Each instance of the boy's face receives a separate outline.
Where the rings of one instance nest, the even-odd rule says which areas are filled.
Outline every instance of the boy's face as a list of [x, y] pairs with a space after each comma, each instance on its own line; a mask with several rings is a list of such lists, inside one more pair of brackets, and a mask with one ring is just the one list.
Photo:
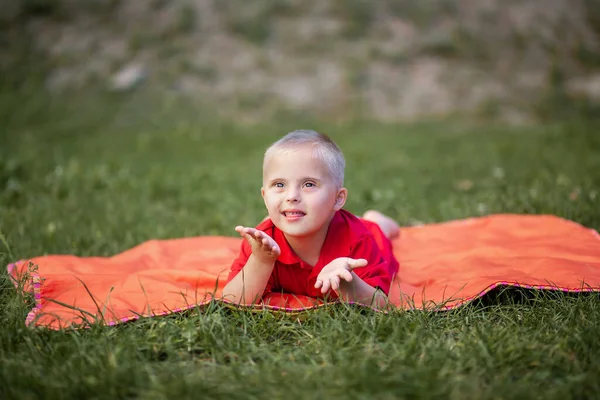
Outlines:
[[310, 236], [327, 229], [330, 221], [335, 212], [343, 207], [346, 199], [347, 190], [343, 188], [337, 188], [326, 165], [307, 148], [287, 151], [278, 151], [265, 161], [263, 173], [263, 186], [261, 191], [269, 216], [275, 225], [288, 236], [301, 237]]

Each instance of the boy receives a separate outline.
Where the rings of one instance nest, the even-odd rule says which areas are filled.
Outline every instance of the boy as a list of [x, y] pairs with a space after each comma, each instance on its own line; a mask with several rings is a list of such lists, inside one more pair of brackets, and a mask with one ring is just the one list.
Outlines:
[[341, 298], [345, 300], [376, 306], [385, 306], [391, 282], [399, 266], [393, 255], [390, 239], [400, 234], [396, 222], [376, 211], [368, 211], [361, 219], [342, 209], [345, 203], [348, 191], [343, 186], [345, 162], [342, 152], [328, 136], [310, 130], [298, 130], [288, 134], [267, 149], [263, 162], [263, 183], [261, 191], [269, 216], [255, 228], [238, 226], [234, 229], [244, 238], [238, 258], [234, 261], [222, 296], [236, 303], [246, 304], [259, 302], [264, 293], [274, 291], [318, 297]]

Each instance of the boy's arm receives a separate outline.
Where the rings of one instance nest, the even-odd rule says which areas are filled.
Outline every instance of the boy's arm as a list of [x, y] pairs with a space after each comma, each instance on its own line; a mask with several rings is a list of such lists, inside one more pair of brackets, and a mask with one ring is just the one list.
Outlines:
[[260, 260], [253, 254], [251, 254], [242, 270], [223, 288], [223, 297], [238, 304], [253, 304], [259, 302], [262, 297], [266, 286], [274, 267], [274, 261], [270, 262], [265, 262]]
[[355, 272], [351, 272], [352, 276], [352, 280], [349, 282], [341, 280], [338, 291], [339, 297], [346, 301], [356, 302], [367, 305], [370, 305], [377, 308], [382, 308], [386, 306], [387, 302], [387, 297], [384, 292], [371, 286], [359, 277]]
[[263, 294], [274, 267], [275, 261], [280, 253], [279, 247], [275, 241], [265, 233], [259, 230], [247, 227], [238, 226], [234, 229], [248, 242], [252, 250], [252, 253], [241, 270], [227, 283], [222, 292], [223, 297], [238, 304], [253, 304], [259, 302]]

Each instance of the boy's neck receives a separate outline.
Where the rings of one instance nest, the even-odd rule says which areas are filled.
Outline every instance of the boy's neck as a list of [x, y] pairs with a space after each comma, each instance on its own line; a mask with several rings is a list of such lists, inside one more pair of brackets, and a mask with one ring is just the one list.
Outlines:
[[322, 228], [313, 235], [305, 237], [295, 237], [284, 234], [289, 245], [298, 257], [305, 262], [312, 266], [314, 266], [319, 260], [322, 247], [326, 238], [330, 223], [331, 223], [331, 217], [328, 222]]

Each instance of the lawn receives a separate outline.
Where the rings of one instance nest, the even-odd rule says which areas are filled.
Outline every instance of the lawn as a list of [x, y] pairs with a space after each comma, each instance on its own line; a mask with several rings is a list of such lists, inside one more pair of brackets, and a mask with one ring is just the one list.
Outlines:
[[[262, 151], [276, 138], [296, 128], [307, 127], [325, 131], [337, 141], [347, 157], [346, 185], [350, 193], [346, 209], [356, 213], [375, 207], [397, 219], [402, 225], [435, 222], [494, 213], [555, 214], [600, 230], [600, 124], [580, 121], [522, 128], [453, 121], [390, 125], [372, 122], [318, 123], [293, 117], [281, 122], [244, 127], [175, 105], [147, 109], [123, 99], [45, 103], [41, 100], [2, 111], [0, 141], [0, 264], [48, 253], [109, 256], [152, 238], [171, 238], [201, 235], [234, 235], [235, 224], [255, 225], [266, 213], [259, 194]], [[596, 294], [574, 296], [559, 293], [510, 291], [492, 293], [482, 301], [445, 313], [399, 311], [385, 315], [342, 305], [314, 311], [299, 319], [281, 314], [233, 310], [217, 304], [167, 317], [141, 320], [116, 327], [94, 326], [87, 330], [57, 332], [24, 327], [27, 304], [17, 295], [4, 270], [0, 276], [0, 399], [67, 398], [316, 398], [338, 396], [348, 398], [592, 398], [600, 394], [600, 297]], [[20, 100], [1, 98], [5, 106]]]

